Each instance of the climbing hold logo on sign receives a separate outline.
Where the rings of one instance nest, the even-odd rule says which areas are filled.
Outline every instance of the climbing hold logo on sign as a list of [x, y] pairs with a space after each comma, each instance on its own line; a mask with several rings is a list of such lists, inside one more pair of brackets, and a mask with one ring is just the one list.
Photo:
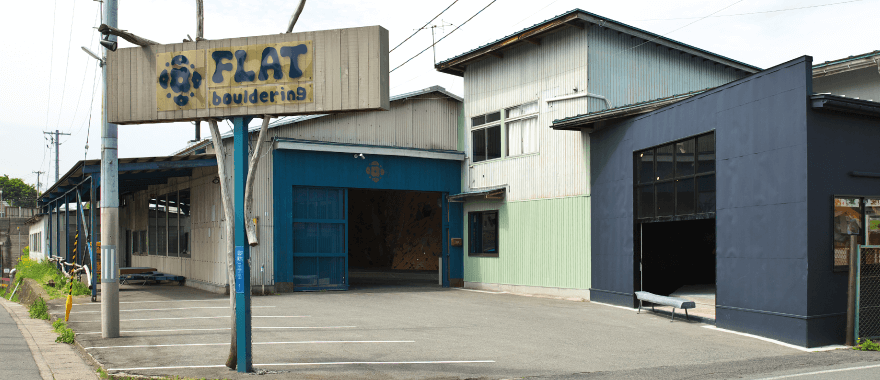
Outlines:
[[156, 92], [158, 108], [161, 111], [199, 109], [205, 107], [205, 63], [204, 50], [193, 50], [191, 51], [161, 53], [157, 55], [157, 83]]
[[377, 161], [373, 161], [366, 169], [366, 173], [370, 176], [373, 182], [379, 182], [381, 178], [385, 173], [383, 168]]

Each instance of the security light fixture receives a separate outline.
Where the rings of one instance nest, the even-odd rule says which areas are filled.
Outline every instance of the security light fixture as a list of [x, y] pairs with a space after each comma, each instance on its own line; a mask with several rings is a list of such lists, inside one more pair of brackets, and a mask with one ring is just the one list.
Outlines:
[[357, 154], [354, 154], [354, 158], [357, 159], [357, 158], [364, 159], [365, 159], [365, 156], [361, 153]]
[[91, 51], [91, 50], [84, 46], [81, 46], [82, 50], [88, 54], [90, 56], [99, 61], [99, 64], [102, 68], [104, 64], [104, 60], [101, 58], [95, 53]]
[[110, 41], [108, 38], [110, 37], [107, 35], [105, 35], [104, 39], [102, 39], [99, 43], [107, 49], [115, 52], [117, 49], [117, 41]]

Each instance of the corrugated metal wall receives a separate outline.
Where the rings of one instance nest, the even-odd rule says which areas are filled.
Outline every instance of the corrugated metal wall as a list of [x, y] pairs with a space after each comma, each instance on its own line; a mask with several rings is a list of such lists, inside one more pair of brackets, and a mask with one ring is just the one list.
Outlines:
[[860, 98], [866, 100], [880, 101], [880, 67], [870, 67], [866, 68], [828, 76], [813, 78], [813, 93], [830, 93], [836, 95], [844, 95], [851, 98]]
[[[469, 202], [465, 204], [465, 212], [499, 209], [499, 257], [470, 257], [465, 254], [464, 269], [464, 281], [473, 282], [581, 289], [588, 289], [591, 283], [590, 230], [590, 197], [582, 196], [556, 199], [513, 202], [493, 201]], [[465, 233], [465, 247], [469, 247], [467, 233]]]
[[[547, 103], [546, 99], [584, 92], [605, 96], [615, 107], [721, 85], [742, 77], [745, 73], [651, 43], [633, 48], [646, 41], [593, 25], [583, 30], [568, 28], [544, 37], [539, 46], [528, 44], [504, 51], [503, 58], [490, 57], [468, 66], [465, 75], [465, 125], [463, 129], [465, 149], [469, 157], [463, 168], [462, 180], [470, 190], [508, 184], [507, 199], [501, 203], [466, 203], [465, 212], [487, 209], [500, 209], [502, 222], [500, 237], [501, 254], [498, 258], [466, 257], [464, 281], [587, 289], [590, 285], [590, 195], [589, 134], [576, 131], [554, 131], [549, 128], [553, 120], [605, 109], [605, 101], [589, 97], [581, 97]], [[539, 101], [539, 153], [471, 163], [470, 118], [530, 102]], [[502, 130], [502, 150], [506, 151], [506, 131]]]
[[[466, 151], [470, 157], [470, 118], [475, 116], [534, 101], [539, 101], [539, 153], [470, 164], [466, 169], [464, 182], [472, 189], [509, 184], [508, 200], [521, 200], [585, 195], [589, 193], [587, 155], [590, 137], [577, 131], [552, 131], [549, 127], [552, 120], [588, 112], [590, 100], [583, 98], [547, 104], [544, 100], [556, 96], [569, 93], [575, 88], [582, 92], [587, 89], [587, 66], [588, 44], [587, 33], [571, 28], [543, 38], [540, 46], [524, 45], [504, 52], [503, 59], [491, 57], [468, 66], [464, 80], [465, 99]], [[506, 131], [502, 130], [503, 151], [506, 146]]]
[[[392, 102], [390, 111], [349, 113], [321, 117], [270, 129], [267, 140], [277, 137], [329, 142], [445, 150], [456, 150], [458, 143], [458, 124], [462, 106], [460, 102], [439, 93], [431, 93]], [[150, 194], [163, 194], [174, 189], [192, 188], [193, 206], [193, 252], [191, 258], [182, 258], [155, 256], [134, 256], [133, 263], [137, 266], [150, 266], [165, 272], [184, 275], [189, 279], [220, 285], [227, 285], [226, 264], [223, 239], [225, 232], [219, 185], [211, 182], [217, 175], [216, 168], [194, 169], [192, 178], [171, 179], [168, 185], [150, 186], [149, 190], [136, 193], [135, 198], [141, 198], [140, 206], [145, 212]], [[272, 161], [273, 147], [267, 143], [257, 169], [254, 197], [254, 216], [258, 217], [259, 245], [251, 248], [251, 285], [274, 285], [274, 217], [272, 175], [275, 169]], [[233, 139], [224, 140], [227, 152], [226, 163], [229, 170], [228, 184], [233, 184]], [[256, 148], [257, 133], [250, 133], [250, 153]], [[142, 219], [143, 226], [136, 229], [146, 229], [146, 214], [134, 218]], [[293, 174], [297, 168], [282, 168]], [[292, 226], [277, 226], [287, 232]], [[216, 153], [210, 147], [207, 153]]]

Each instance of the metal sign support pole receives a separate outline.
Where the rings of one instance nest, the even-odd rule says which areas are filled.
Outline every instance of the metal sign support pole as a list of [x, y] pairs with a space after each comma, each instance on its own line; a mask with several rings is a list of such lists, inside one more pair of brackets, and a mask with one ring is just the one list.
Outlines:
[[246, 240], [244, 207], [245, 199], [245, 186], [248, 172], [249, 156], [248, 124], [252, 117], [233, 117], [234, 129], [234, 190], [235, 232], [234, 236], [235, 254], [236, 326], [237, 361], [237, 372], [252, 372], [251, 312], [250, 256], [249, 251], [249, 246]]
[[[101, 256], [101, 314], [102, 338], [115, 338], [120, 336], [119, 319], [119, 293], [117, 255], [117, 247], [119, 224], [118, 159], [118, 134], [117, 125], [110, 123], [108, 118], [107, 65], [102, 67], [104, 92], [103, 99], [102, 141], [101, 150]], [[103, 0], [103, 6], [104, 24], [117, 28], [118, 10], [117, 0]], [[118, 38], [109, 34], [109, 40], [114, 41]]]

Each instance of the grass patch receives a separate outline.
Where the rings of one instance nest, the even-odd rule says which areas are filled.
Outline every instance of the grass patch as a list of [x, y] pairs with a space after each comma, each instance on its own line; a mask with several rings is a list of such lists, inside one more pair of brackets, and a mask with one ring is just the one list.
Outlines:
[[[73, 284], [73, 296], [82, 295], [90, 295], [91, 291], [89, 290], [88, 285], [74, 279], [67, 279], [54, 264], [47, 261], [34, 261], [23, 257], [16, 266], [16, 277], [20, 279], [29, 278], [33, 279], [42, 285], [51, 300], [64, 297], [68, 294], [68, 287]], [[46, 285], [51, 280], [55, 285], [54, 287]]]
[[55, 332], [59, 334], [59, 338], [56, 338], [56, 342], [61, 343], [73, 344], [75, 339], [75, 333], [72, 329], [68, 328], [65, 322], [61, 319], [57, 319], [52, 325]]
[[863, 340], [858, 338], [856, 346], [853, 347], [854, 350], [865, 351], [880, 351], [880, 344], [873, 341], [867, 339]]
[[30, 318], [34, 319], [38, 319], [49, 320], [48, 308], [44, 300], [39, 296], [29, 307], [29, 312]]

